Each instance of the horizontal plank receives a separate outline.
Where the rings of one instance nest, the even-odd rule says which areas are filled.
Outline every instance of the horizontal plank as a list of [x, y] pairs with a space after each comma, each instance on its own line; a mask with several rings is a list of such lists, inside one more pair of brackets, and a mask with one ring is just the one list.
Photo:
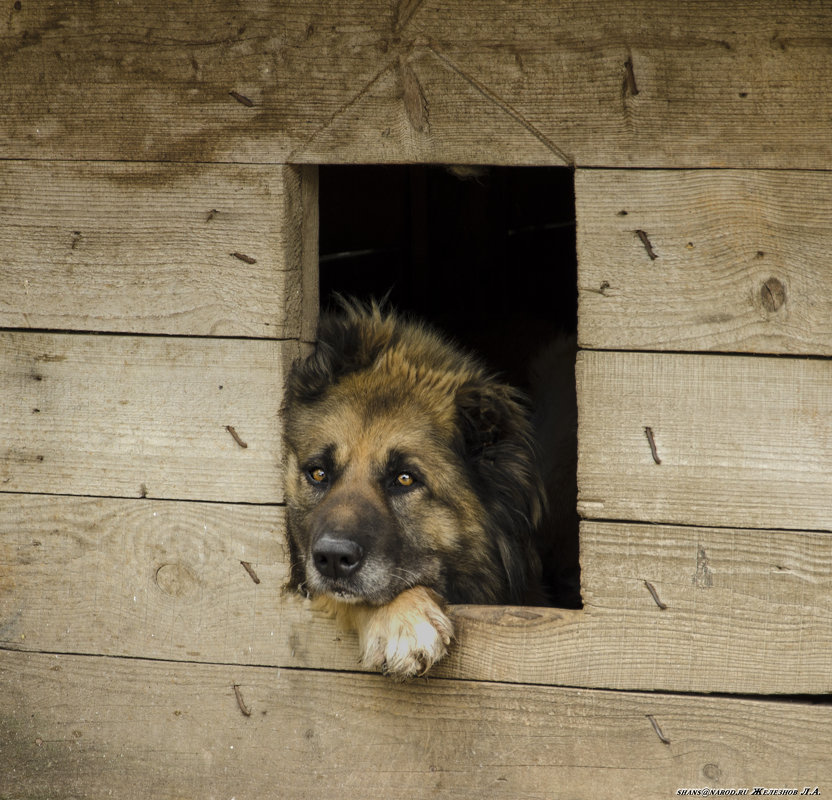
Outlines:
[[[286, 365], [299, 349], [296, 342], [24, 333], [0, 333], [0, 371], [5, 389], [0, 394], [0, 491], [14, 491], [253, 502], [278, 502], [283, 498], [280, 482], [281, 448], [278, 414]], [[231, 425], [246, 448], [237, 443], [227, 427]]]
[[447, 675], [483, 675], [493, 680], [510, 680], [598, 687], [757, 694], [828, 693], [832, 688], [832, 534], [820, 533], [682, 527], [584, 521], [581, 527], [581, 548], [583, 611], [570, 613], [547, 609], [458, 608], [456, 617], [460, 646], [452, 653]]
[[24, 3], [10, 10], [0, 51], [7, 77], [0, 90], [5, 116], [1, 157], [175, 161], [435, 162], [631, 166], [832, 167], [832, 144], [827, 127], [832, 108], [832, 62], [825, 57], [832, 21], [824, 5], [805, 0], [761, 0], [752, 6], [722, 3], [597, 0], [555, 9], [544, 3], [506, 1], [472, 4], [463, 0], [313, 2], [297, 0], [268, 4], [260, 0], [161, 3], [153, 0], [108, 14], [78, 0], [61, 4]]
[[666, 799], [683, 787], [822, 787], [832, 768], [832, 707], [705, 697], [616, 693], [438, 680], [398, 686], [380, 677], [287, 670], [0, 652], [0, 738], [4, 743], [4, 768], [0, 773], [0, 797], [107, 797], [117, 784], [121, 798], [238, 797], [274, 796], [275, 785], [285, 799], [318, 797], [407, 799], [428, 796], [540, 800], [553, 795], [586, 798], [624, 794]]
[[[583, 516], [593, 518], [743, 527], [832, 530], [832, 449], [832, 361], [734, 356], [583, 351], [577, 358], [579, 413], [578, 507]], [[654, 458], [646, 428], [651, 434], [659, 464]]]
[[[585, 604], [595, 623], [604, 633], [605, 646], [596, 653], [597, 662], [606, 661], [610, 674], [641, 674], [648, 685], [653, 679], [661, 685], [689, 686], [691, 691], [708, 691], [708, 686], [722, 686], [753, 693], [830, 693], [832, 682], [832, 533], [717, 529], [587, 522], [581, 526], [582, 584]], [[614, 643], [616, 629], [621, 646]]]
[[357, 644], [353, 636], [338, 631], [331, 620], [310, 610], [295, 594], [284, 591], [289, 573], [284, 507], [193, 502], [50, 496], [0, 493], [0, 647], [174, 660], [347, 669], [357, 669]]
[[[581, 533], [584, 610], [458, 606], [451, 609], [458, 635], [449, 657], [433, 671], [444, 677], [602, 688], [764, 694], [832, 692], [832, 535], [823, 533], [716, 529], [584, 522]], [[0, 647], [25, 651], [66, 652], [201, 662], [356, 671], [358, 650], [355, 635], [339, 631], [332, 622], [284, 590], [288, 569], [282, 508], [164, 501], [75, 498], [0, 494]], [[660, 609], [644, 582], [649, 581], [666, 609]]]
[[316, 313], [304, 296], [304, 266], [317, 271], [316, 253], [303, 253], [304, 246], [316, 246], [315, 238], [303, 236], [309, 209], [303, 205], [302, 168], [271, 166], [8, 162], [3, 163], [3, 180], [0, 186], [0, 247], [3, 253], [3, 269], [0, 275], [0, 327], [285, 338], [298, 337], [307, 323], [302, 316]]
[[281, 613], [281, 590], [288, 576], [288, 560], [284, 550], [284, 508], [269, 506], [0, 494], [0, 646], [179, 660], [198, 660], [234, 663], [280, 663], [275, 650], [291, 641], [291, 614]]
[[579, 171], [575, 176], [579, 266], [579, 339], [582, 347], [597, 349], [714, 350], [763, 353], [832, 355], [832, 288], [828, 279], [828, 255], [832, 248], [832, 173], [764, 171], [592, 171]]

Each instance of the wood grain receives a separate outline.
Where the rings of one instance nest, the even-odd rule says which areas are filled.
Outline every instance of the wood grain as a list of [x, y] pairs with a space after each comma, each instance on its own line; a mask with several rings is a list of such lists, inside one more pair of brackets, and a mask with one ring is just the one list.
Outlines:
[[304, 203], [301, 168], [265, 166], [97, 163], [44, 163], [5, 161], [0, 189], [0, 243], [4, 265], [0, 278], [0, 325], [7, 327], [223, 336], [298, 337], [315, 319], [317, 294], [306, 275], [317, 270], [317, 242], [304, 231], [311, 209], [317, 215], [316, 203]]
[[830, 692], [832, 597], [832, 534], [820, 533], [685, 527], [585, 521], [581, 527], [582, 588], [585, 609], [577, 613], [551, 609], [458, 607], [455, 614], [460, 645], [454, 652], [446, 674], [569, 685], [702, 692], [754, 693], [825, 693]]
[[238, 663], [280, 663], [274, 653], [291, 643], [291, 613], [282, 613], [281, 595], [287, 576], [283, 507], [143, 500], [124, 500], [0, 494], [0, 646], [18, 647], [168, 659]]
[[[0, 397], [0, 490], [14, 491], [253, 502], [278, 502], [282, 499], [279, 410], [285, 368], [298, 349], [297, 343], [266, 340], [229, 340], [18, 333], [0, 333], [0, 371], [5, 385]], [[225, 427], [231, 425], [248, 447], [241, 447]]]
[[[832, 283], [829, 279], [828, 255], [832, 248], [832, 173], [812, 172], [732, 171], [592, 171], [575, 174], [579, 265], [579, 336], [582, 347], [601, 349], [704, 350], [788, 354], [832, 355]], [[647, 238], [652, 257], [640, 234]]]
[[300, 232], [301, 294], [302, 304], [299, 312], [301, 321], [300, 334], [301, 342], [312, 343], [316, 339], [319, 311], [319, 178], [317, 166], [308, 165], [297, 168], [300, 182], [299, 204], [294, 202], [291, 208], [299, 218], [295, 226]]
[[[5, 769], [0, 772], [0, 795], [19, 799], [53, 796], [103, 798], [117, 785], [122, 798], [235, 797], [250, 798], [279, 795], [287, 800], [314, 797], [407, 799], [426, 796], [528, 800], [560, 796], [591, 798], [624, 794], [665, 799], [682, 787], [822, 786], [832, 769], [832, 709], [826, 706], [701, 697], [633, 694], [436, 680], [401, 687], [379, 677], [219, 665], [172, 664], [139, 660], [36, 655], [0, 652], [0, 735], [4, 744]], [[242, 714], [235, 685], [251, 715]]]
[[[578, 507], [583, 517], [741, 527], [832, 530], [832, 449], [832, 361], [731, 356], [585, 351], [579, 354], [577, 364], [579, 422]], [[661, 464], [655, 463], [644, 428], [651, 428]]]
[[[618, 661], [619, 672], [641, 673], [649, 685], [648, 669], [663, 674], [659, 681], [689, 686], [695, 691], [707, 691], [706, 685], [757, 684], [751, 692], [794, 693], [797, 686], [812, 686], [809, 692], [828, 693], [832, 682], [823, 676], [832, 672], [832, 532], [740, 530], [586, 522], [581, 526], [582, 586], [585, 604], [595, 622], [611, 633], [617, 628], [626, 644], [620, 648], [599, 648], [598, 660]], [[665, 608], [661, 609], [648, 590], [648, 582]]]
[[[448, 660], [434, 669], [434, 675], [465, 679], [623, 689], [766, 694], [832, 692], [832, 534], [824, 533], [722, 529], [584, 522], [581, 533], [584, 610], [458, 606], [452, 609], [458, 635]], [[282, 508], [207, 503], [79, 498], [0, 494], [0, 647], [25, 651], [66, 652], [183, 661], [357, 671], [357, 639], [283, 589], [288, 571]], [[649, 582], [666, 609], [659, 608], [644, 582]]]
[[8, 12], [0, 52], [7, 75], [0, 90], [0, 106], [5, 109], [2, 158], [152, 160], [156, 161], [405, 162], [564, 164], [610, 166], [831, 168], [832, 140], [828, 135], [832, 63], [825, 55], [832, 25], [826, 6], [806, 0], [745, 4], [601, 0], [558, 8], [535, 2], [500, 2], [351, 0], [335, 4], [294, 0], [269, 5], [261, 0], [207, 0], [199, 5], [151, 0], [107, 13], [80, 1], [58, 4], [24, 3]]

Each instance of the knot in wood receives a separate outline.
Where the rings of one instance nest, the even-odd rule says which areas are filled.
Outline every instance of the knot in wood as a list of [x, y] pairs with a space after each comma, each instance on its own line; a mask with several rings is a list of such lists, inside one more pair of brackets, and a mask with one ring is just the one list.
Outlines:
[[163, 593], [175, 598], [184, 598], [194, 593], [198, 585], [198, 580], [187, 566], [179, 563], [167, 563], [158, 567], [155, 574], [155, 582]]
[[774, 312], [778, 310], [785, 304], [786, 298], [786, 292], [784, 284], [778, 279], [774, 277], [771, 277], [764, 282], [760, 290], [760, 296], [762, 304], [765, 310], [770, 312]]

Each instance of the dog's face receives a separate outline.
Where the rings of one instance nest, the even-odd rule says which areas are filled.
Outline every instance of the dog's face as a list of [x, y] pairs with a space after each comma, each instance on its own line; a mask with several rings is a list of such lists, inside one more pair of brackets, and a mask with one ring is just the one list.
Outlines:
[[384, 387], [379, 386], [380, 375], [371, 376], [354, 374], [333, 387], [320, 402], [297, 410], [293, 422], [298, 435], [293, 438], [288, 460], [287, 491], [296, 556], [302, 562], [305, 587], [311, 594], [330, 594], [343, 601], [359, 600], [375, 604], [386, 603], [407, 587], [418, 585], [434, 586], [446, 580], [446, 564], [466, 540], [471, 548], [482, 524], [476, 519], [479, 505], [461, 460], [453, 448], [455, 435], [449, 409], [427, 408], [417, 392], [404, 393], [384, 375]]
[[[342, 602], [387, 603], [406, 588], [423, 585], [456, 602], [498, 602], [508, 598], [512, 580], [525, 580], [529, 557], [522, 535], [501, 531], [512, 524], [512, 513], [528, 528], [540, 513], [540, 495], [523, 416], [507, 388], [484, 377], [478, 365], [423, 329], [380, 315], [377, 309], [362, 314], [354, 309], [345, 319], [324, 321], [315, 355], [292, 368], [283, 411], [287, 457], [286, 490], [293, 582], [312, 595], [329, 595]], [[509, 508], [507, 496], [517, 495]]]

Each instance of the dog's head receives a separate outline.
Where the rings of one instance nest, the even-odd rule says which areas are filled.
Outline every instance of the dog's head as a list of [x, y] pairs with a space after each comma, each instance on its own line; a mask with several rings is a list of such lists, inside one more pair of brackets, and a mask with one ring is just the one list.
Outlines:
[[488, 375], [479, 363], [421, 324], [408, 321], [378, 307], [346, 303], [341, 313], [322, 317], [315, 352], [291, 368], [283, 407], [289, 540], [292, 558], [292, 582], [313, 595], [328, 594], [344, 602], [386, 603], [409, 586], [426, 585], [451, 602], [521, 602], [527, 589], [535, 587], [538, 567], [530, 536], [542, 513], [543, 496], [527, 409], [517, 392]]

